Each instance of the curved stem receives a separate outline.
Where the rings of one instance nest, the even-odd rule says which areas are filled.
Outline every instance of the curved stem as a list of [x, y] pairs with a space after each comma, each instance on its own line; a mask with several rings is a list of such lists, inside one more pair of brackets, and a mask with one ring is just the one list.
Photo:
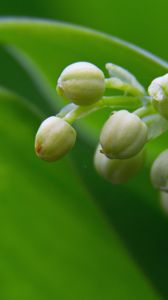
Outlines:
[[[95, 111], [103, 108], [108, 107], [112, 108], [113, 111], [118, 110], [125, 109], [131, 111], [133, 111], [141, 107], [143, 104], [144, 99], [142, 97], [138, 96], [134, 97], [130, 96], [112, 96], [108, 97], [104, 97], [97, 102], [92, 105], [88, 106], [76, 106], [66, 110], [64, 111], [68, 112], [64, 114], [63, 119], [67, 122], [71, 124], [77, 120]], [[60, 116], [60, 114], [57, 115]]]
[[151, 115], [156, 114], [156, 111], [152, 104], [148, 104], [150, 105], [144, 106], [140, 108], [135, 111], [134, 110], [134, 114], [135, 114], [140, 118], [141, 118]]
[[119, 90], [132, 94], [134, 96], [141, 96], [145, 95], [145, 91], [140, 85], [136, 85], [136, 86], [130, 83], [122, 81], [121, 79], [114, 77], [110, 78], [105, 79], [105, 85], [107, 89], [115, 89]]

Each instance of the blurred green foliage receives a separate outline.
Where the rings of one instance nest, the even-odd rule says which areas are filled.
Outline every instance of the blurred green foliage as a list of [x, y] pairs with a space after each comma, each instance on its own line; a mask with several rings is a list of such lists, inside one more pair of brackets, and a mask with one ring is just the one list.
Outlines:
[[[34, 136], [41, 119], [55, 112], [61, 104], [53, 91], [58, 74], [66, 64], [76, 60], [87, 59], [102, 67], [107, 60], [115, 61], [134, 72], [146, 87], [152, 78], [166, 71], [166, 68], [131, 51], [113, 47], [112, 43], [100, 38], [90, 38], [79, 36], [72, 42], [71, 32], [66, 33], [61, 44], [59, 32], [55, 35], [40, 30], [40, 39], [29, 32], [19, 34], [14, 28], [10, 34], [2, 30], [0, 34], [1, 40], [6, 40], [0, 51], [0, 85], [13, 91], [0, 90], [1, 105], [0, 110], [0, 131], [1, 135], [0, 174], [1, 185], [0, 190], [0, 227], [0, 300], [56, 299], [61, 300], [106, 300], [114, 298], [116, 300], [132, 300], [168, 299], [167, 278], [168, 274], [167, 241], [168, 221], [159, 208], [156, 192], [152, 189], [149, 179], [149, 165], [158, 152], [166, 147], [166, 134], [149, 145], [149, 153], [147, 165], [141, 173], [127, 185], [116, 187], [111, 186], [98, 177], [92, 167], [93, 145], [92, 137], [83, 134], [83, 128], [86, 124], [81, 124], [81, 134], [79, 134], [77, 146], [71, 154], [71, 160], [67, 159], [52, 165], [43, 163], [35, 158], [33, 150]], [[166, 0], [157, 1], [143, 0], [139, 2], [131, 1], [95, 1], [59, 0], [37, 1], [1, 0], [0, 15], [30, 16], [55, 19], [85, 25], [118, 36], [143, 47], [168, 60], [168, 42], [165, 38], [167, 26], [167, 12], [168, 4]], [[8, 46], [10, 39], [29, 54], [43, 74], [37, 72], [31, 60]], [[87, 125], [96, 130], [100, 128], [103, 119], [99, 113], [87, 119]], [[30, 100], [33, 106], [29, 106]]]
[[1, 0], [0, 15], [31, 16], [35, 16], [65, 21], [90, 27], [119, 37], [131, 42], [144, 48], [163, 58], [168, 59], [168, 39], [166, 38], [167, 26], [168, 28], [167, 22], [168, 0], [143, 0], [139, 1], [129, 0], [119, 0], [121, 1], [109, 0], [100, 1], [94, 0], [90, 1], [90, 0], [81, 1], [75, 0], [47, 0], [31, 0], [27, 1], [17, 0]]

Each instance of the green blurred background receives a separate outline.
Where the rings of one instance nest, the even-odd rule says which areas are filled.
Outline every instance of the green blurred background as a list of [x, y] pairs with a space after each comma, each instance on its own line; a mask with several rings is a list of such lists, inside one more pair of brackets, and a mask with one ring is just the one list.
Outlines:
[[115, 35], [151, 51], [155, 54], [159, 55], [163, 58], [168, 59], [167, 19], [168, 1], [166, 0], [142, 0], [141, 1], [125, 0], [116, 1], [112, 0], [102, 0], [104, 1], [88, 0], [83, 1], [73, 0], [50, 0], [46, 1], [42, 0], [31, 0], [27, 1], [17, 0], [1, 0], [0, 9], [0, 14], [3, 15], [26, 16], [30, 16], [54, 19], [86, 26]]
[[[148, 191], [151, 199], [142, 199], [146, 192], [145, 188], [149, 188], [149, 182], [141, 188], [140, 182], [133, 181], [134, 186], [108, 188], [107, 184], [102, 183], [102, 187], [98, 192], [92, 184], [94, 180], [101, 186], [102, 180], [93, 175], [88, 176], [89, 151], [73, 152], [79, 163], [81, 153], [86, 160], [82, 166], [83, 178], [78, 178], [78, 172], [75, 168], [71, 170], [71, 163], [64, 161], [49, 167], [36, 160], [31, 153], [34, 140], [34, 128], [24, 130], [23, 145], [19, 144], [23, 135], [21, 125], [25, 120], [38, 128], [39, 122], [35, 120], [21, 107], [19, 112], [12, 103], [10, 108], [3, 107], [2, 103], [1, 110], [3, 116], [8, 115], [7, 120], [8, 124], [16, 117], [15, 131], [19, 134], [9, 133], [9, 141], [1, 131], [2, 140], [6, 143], [0, 154], [6, 158], [0, 157], [1, 166], [0, 170], [4, 183], [2, 192], [7, 196], [1, 200], [0, 263], [0, 300], [28, 300], [32, 299], [69, 300], [111, 300], [111, 294], [114, 300], [151, 299], [168, 299], [167, 277], [168, 273], [168, 250], [167, 233], [168, 225], [167, 218], [160, 212], [158, 203], [152, 203], [153, 190]], [[148, 50], [164, 59], [168, 60], [168, 41], [166, 37], [168, 26], [167, 19], [168, 1], [164, 0], [119, 1], [107, 0], [102, 1], [52, 0], [45, 1], [41, 0], [18, 1], [14, 0], [0, 0], [0, 16], [30, 16], [63, 21], [85, 26], [114, 35]], [[13, 89], [17, 86], [17, 92], [40, 103], [42, 93], [38, 93], [29, 77], [16, 61], [2, 48], [0, 52], [0, 62], [1, 66], [0, 83]], [[68, 184], [64, 173], [68, 166], [73, 180]], [[55, 184], [55, 172], [62, 174], [57, 179], [58, 190]], [[31, 188], [27, 190], [21, 188], [29, 181]], [[11, 152], [10, 144], [13, 138], [15, 142]], [[5, 176], [10, 179], [10, 183], [5, 184]], [[77, 180], [79, 189], [74, 190]], [[46, 107], [46, 113], [50, 113], [50, 108]], [[114, 196], [113, 203], [109, 194]], [[23, 151], [27, 147], [29, 154]], [[20, 176], [21, 171], [26, 177]], [[138, 178], [143, 178], [143, 172]], [[40, 178], [37, 185], [36, 178]]]

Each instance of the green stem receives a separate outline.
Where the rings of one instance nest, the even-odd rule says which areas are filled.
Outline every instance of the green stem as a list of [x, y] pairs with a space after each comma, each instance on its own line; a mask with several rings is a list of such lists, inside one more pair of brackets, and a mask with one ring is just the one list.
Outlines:
[[147, 106], [144, 106], [140, 108], [135, 111], [134, 110], [134, 114], [135, 114], [140, 118], [141, 118], [151, 115], [156, 114], [156, 110], [154, 108], [152, 104], [148, 104]]
[[[159, 134], [155, 132], [154, 136], [153, 133], [151, 135], [151, 129], [154, 123], [158, 124], [156, 126], [158, 127], [159, 125], [158, 121], [159, 115], [157, 111], [155, 109], [152, 104], [149, 104], [149, 105], [142, 107], [136, 110], [134, 113], [135, 114], [141, 118], [141, 119], [146, 125], [149, 129], [148, 134], [148, 141], [154, 139], [152, 138], [156, 137], [165, 131], [165, 126], [161, 125], [164, 127], [160, 130]], [[157, 128], [158, 131], [159, 128]], [[166, 128], [167, 130], [167, 125]]]
[[113, 78], [109, 78], [105, 79], [105, 85], [107, 89], [116, 89], [122, 91], [123, 91], [130, 94], [134, 96], [143, 96], [145, 95], [145, 91], [142, 86], [138, 85], [134, 86], [133, 84], [126, 82], [123, 81], [118, 78], [112, 77]]
[[154, 123], [158, 120], [158, 115], [156, 112], [155, 114], [151, 114], [147, 116], [144, 117], [144, 120], [143, 120], [146, 125], [149, 126]]
[[[65, 121], [71, 124], [77, 120], [95, 111], [103, 108], [108, 107], [112, 108], [113, 111], [118, 110], [125, 109], [131, 111], [137, 110], [139, 108], [143, 105], [144, 100], [142, 97], [138, 96], [134, 97], [130, 96], [111, 96], [109, 97], [104, 97], [97, 102], [92, 105], [88, 106], [78, 106], [72, 107], [74, 108], [68, 107], [71, 109], [63, 110], [66, 112], [63, 117], [63, 115], [61, 115]], [[60, 114], [56, 115], [60, 117]]]

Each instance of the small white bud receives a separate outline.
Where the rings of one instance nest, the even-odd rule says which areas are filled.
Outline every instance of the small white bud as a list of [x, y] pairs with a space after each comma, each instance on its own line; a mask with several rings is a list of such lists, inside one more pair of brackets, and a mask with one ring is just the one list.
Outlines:
[[99, 100], [103, 95], [105, 88], [105, 80], [103, 72], [96, 66], [90, 63], [86, 62], [78, 62], [70, 65], [64, 69], [60, 76], [58, 80], [57, 87], [57, 92], [62, 96], [70, 100], [76, 104], [81, 106], [90, 105]]
[[101, 153], [101, 147], [102, 146], [98, 145], [94, 158], [94, 164], [96, 169], [99, 174], [107, 180], [114, 184], [120, 184], [126, 182], [137, 173], [140, 168], [143, 164], [145, 155], [144, 156], [144, 151], [142, 151], [135, 156], [128, 159], [111, 159], [107, 158], [104, 154]]
[[165, 150], [157, 157], [152, 166], [151, 171], [151, 180], [154, 187], [161, 190], [161, 191], [168, 192], [168, 150]]
[[110, 158], [123, 159], [129, 158], [135, 155], [140, 151], [141, 151], [145, 144], [147, 140], [148, 131], [146, 124], [142, 122], [140, 118], [136, 115], [125, 110], [121, 110], [111, 115], [104, 125], [100, 137], [100, 143], [102, 147], [102, 151], [106, 156]]
[[153, 80], [148, 89], [149, 96], [150, 95], [153, 99], [152, 100], [152, 102], [157, 111], [167, 119], [168, 119], [168, 74], [165, 75], [160, 77], [159, 77]]
[[59, 159], [68, 153], [74, 145], [76, 140], [76, 132], [72, 126], [62, 119], [54, 116], [52, 116], [43, 121], [38, 130], [35, 139], [35, 149], [37, 156], [38, 156], [42, 159], [48, 161], [54, 161]]
[[164, 192], [161, 192], [160, 195], [160, 201], [161, 207], [166, 214], [168, 214], [168, 193]]

